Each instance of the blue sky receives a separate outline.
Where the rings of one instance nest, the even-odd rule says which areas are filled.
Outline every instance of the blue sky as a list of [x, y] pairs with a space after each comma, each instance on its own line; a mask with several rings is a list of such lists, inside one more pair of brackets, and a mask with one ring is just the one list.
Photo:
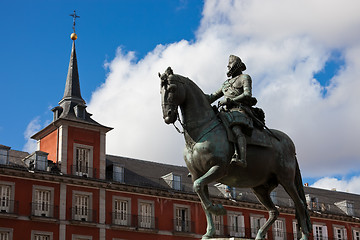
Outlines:
[[135, 51], [138, 60], [159, 44], [166, 44], [178, 41], [182, 39], [192, 40], [200, 21], [202, 9], [202, 1], [182, 1], [155, 0], [151, 1], [132, 0], [126, 1], [15, 1], [0, 1], [0, 25], [4, 35], [0, 40], [1, 51], [0, 66], [0, 73], [3, 84], [1, 98], [4, 114], [0, 121], [0, 143], [10, 146], [14, 149], [22, 150], [25, 142], [24, 132], [29, 122], [37, 116], [41, 116], [42, 121], [51, 120], [52, 114], [51, 110], [61, 99], [63, 94], [70, 54], [72, 41], [69, 37], [72, 32], [72, 17], [68, 15], [76, 10], [79, 17], [76, 24], [76, 31], [79, 37], [76, 43], [81, 84], [82, 97], [88, 102], [93, 91], [105, 81], [107, 71], [104, 67], [104, 62], [114, 58], [117, 49], [120, 45], [125, 51]]
[[[295, 143], [304, 181], [319, 187], [336, 188], [360, 193], [360, 172], [360, 149], [356, 141], [360, 132], [360, 113], [357, 103], [360, 74], [360, 43], [360, 18], [355, 9], [359, 9], [359, 1], [351, 0], [345, 5], [340, 0], [298, 1], [275, 0], [231, 1], [149, 0], [95, 1], [15, 1], [0, 1], [0, 26], [2, 30], [0, 66], [2, 89], [0, 96], [2, 111], [0, 122], [0, 144], [10, 146], [14, 149], [30, 151], [35, 144], [28, 141], [30, 135], [47, 125], [52, 119], [51, 108], [57, 105], [63, 94], [71, 48], [72, 19], [69, 15], [75, 10], [80, 17], [77, 21], [76, 30], [79, 37], [76, 43], [81, 89], [82, 94], [94, 119], [114, 128], [107, 136], [107, 153], [180, 165], [184, 164], [182, 158], [183, 138], [172, 128], [163, 123], [161, 115], [157, 73], [170, 66], [178, 73], [190, 77], [208, 93], [216, 90], [225, 79], [227, 57], [231, 54], [239, 55], [247, 65], [247, 72], [253, 79], [253, 93], [258, 99], [258, 106], [265, 109], [267, 126], [283, 130], [290, 135]], [[160, 139], [171, 139], [164, 142]]]

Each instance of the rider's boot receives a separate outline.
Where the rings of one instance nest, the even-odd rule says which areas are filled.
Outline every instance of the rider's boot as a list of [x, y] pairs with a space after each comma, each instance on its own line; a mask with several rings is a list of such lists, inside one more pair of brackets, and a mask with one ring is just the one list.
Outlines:
[[231, 163], [233, 163], [243, 167], [245, 167], [247, 166], [246, 157], [246, 139], [239, 126], [234, 126], [232, 129], [237, 141], [237, 145], [235, 145], [235, 152], [231, 160]]

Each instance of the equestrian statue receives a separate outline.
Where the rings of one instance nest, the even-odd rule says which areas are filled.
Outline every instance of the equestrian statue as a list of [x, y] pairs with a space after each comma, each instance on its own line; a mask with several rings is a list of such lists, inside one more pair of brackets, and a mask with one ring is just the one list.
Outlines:
[[[211, 214], [220, 215], [226, 214], [225, 208], [220, 204], [213, 204], [209, 198], [208, 183], [217, 182], [233, 187], [242, 188], [251, 188], [260, 202], [269, 212], [269, 217], [265, 223], [258, 231], [256, 240], [264, 240], [268, 230], [278, 217], [279, 212], [270, 198], [270, 192], [280, 184], [294, 201], [296, 217], [301, 235], [301, 240], [307, 240], [312, 228], [305, 197], [301, 175], [296, 156], [294, 143], [286, 134], [278, 130], [270, 129], [265, 126], [265, 115], [261, 108], [254, 107], [258, 101], [252, 95], [252, 81], [250, 76], [242, 73], [247, 69], [239, 57], [230, 54], [227, 75], [229, 79], [224, 82], [220, 89], [212, 94], [205, 94], [193, 81], [186, 77], [174, 73], [170, 67], [162, 74], [158, 73], [161, 81], [161, 101], [164, 120], [166, 124], [174, 124], [178, 119], [181, 123], [185, 140], [184, 159], [192, 178], [194, 190], [200, 198], [207, 220], [207, 230], [202, 239], [212, 238], [216, 232]], [[222, 97], [217, 106], [211, 106], [211, 104]], [[181, 111], [182, 123], [178, 113], [178, 106]]]

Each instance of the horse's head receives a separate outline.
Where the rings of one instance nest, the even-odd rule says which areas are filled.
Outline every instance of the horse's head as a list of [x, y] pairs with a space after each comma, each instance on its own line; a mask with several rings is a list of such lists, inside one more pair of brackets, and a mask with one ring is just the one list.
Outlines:
[[185, 99], [185, 92], [184, 83], [179, 75], [174, 75], [172, 70], [169, 66], [163, 74], [158, 73], [161, 80], [161, 99], [163, 115], [163, 118], [166, 124], [174, 123], [177, 119], [178, 115], [178, 106], [182, 104]]

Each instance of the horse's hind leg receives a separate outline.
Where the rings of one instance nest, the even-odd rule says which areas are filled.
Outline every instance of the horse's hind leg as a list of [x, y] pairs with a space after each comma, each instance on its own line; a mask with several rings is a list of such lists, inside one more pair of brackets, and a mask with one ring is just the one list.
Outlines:
[[226, 214], [226, 210], [224, 208], [221, 204], [213, 205], [209, 198], [206, 194], [205, 192], [205, 188], [209, 183], [214, 182], [219, 179], [223, 177], [225, 175], [226, 171], [225, 167], [217, 165], [212, 167], [205, 173], [205, 174], [194, 181], [193, 186], [194, 190], [198, 195], [203, 205], [204, 209], [216, 215], [224, 215]]
[[253, 190], [258, 199], [261, 203], [269, 212], [269, 217], [265, 224], [261, 226], [256, 236], [256, 240], [265, 239], [266, 234], [268, 230], [275, 221], [277, 218], [279, 214], [279, 212], [272, 201], [270, 195], [271, 191], [277, 186], [275, 185], [270, 185], [272, 186], [266, 185], [263, 185], [253, 188]]
[[307, 240], [311, 229], [309, 229], [307, 222], [306, 223], [308, 217], [307, 214], [306, 204], [302, 201], [297, 190], [295, 185], [292, 183], [288, 183], [286, 184], [282, 184], [286, 192], [287, 192], [294, 202], [296, 211], [298, 221], [298, 223], [300, 226], [302, 233], [302, 235], [301, 240]]

